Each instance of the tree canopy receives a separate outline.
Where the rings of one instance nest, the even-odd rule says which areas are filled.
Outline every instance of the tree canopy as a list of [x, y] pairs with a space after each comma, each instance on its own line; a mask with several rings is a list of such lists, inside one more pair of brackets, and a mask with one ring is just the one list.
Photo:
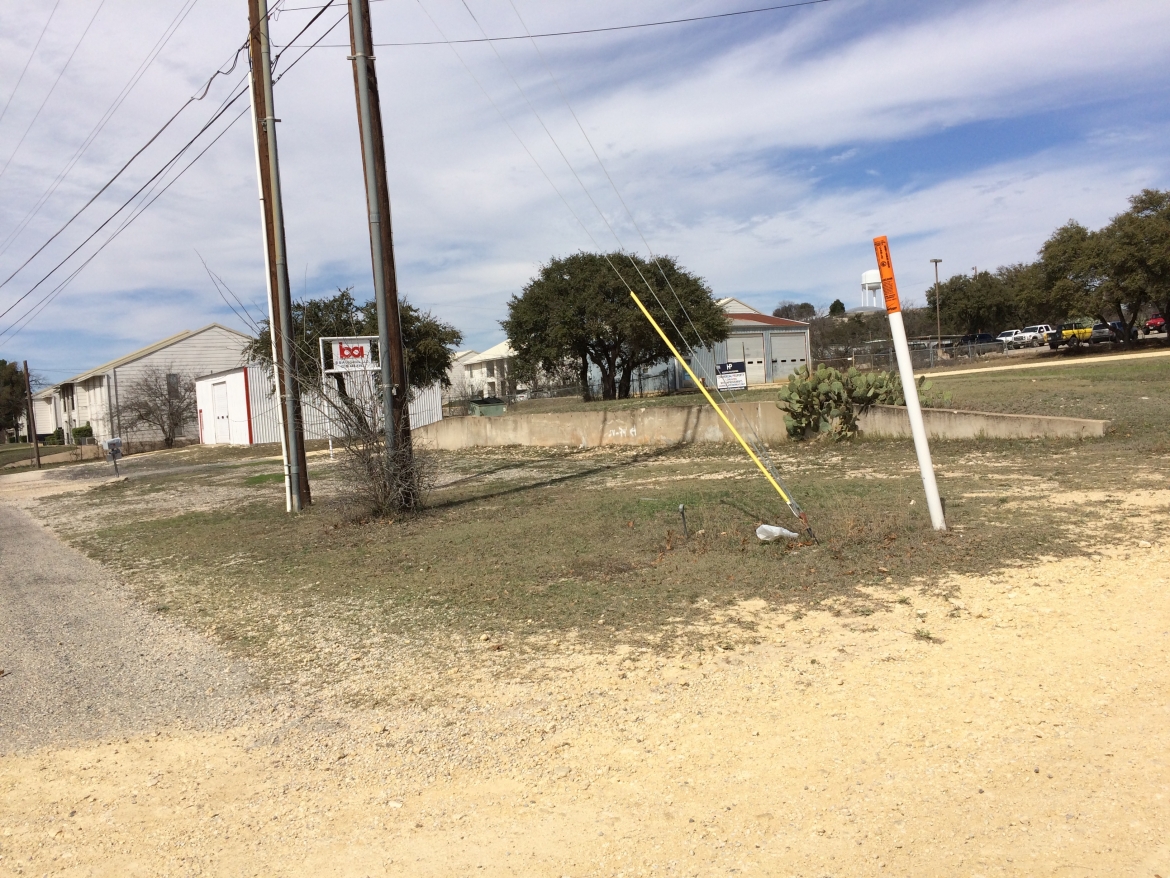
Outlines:
[[[774, 317], [803, 321], [808, 321], [816, 316], [816, 308], [812, 303], [806, 302], [798, 303], [790, 301], [782, 301], [773, 312]], [[841, 310], [844, 311], [844, 305]]]
[[[315, 385], [320, 383], [319, 338], [334, 336], [377, 336], [377, 304], [372, 300], [358, 305], [351, 288], [343, 288], [331, 297], [300, 300], [292, 305], [292, 320], [297, 360], [297, 372], [302, 384]], [[443, 322], [403, 300], [400, 304], [400, 318], [410, 386], [417, 389], [429, 387], [437, 381], [444, 387], [449, 385], [447, 372], [452, 362], [455, 348], [462, 342], [462, 335], [455, 327]], [[261, 332], [248, 348], [248, 355], [256, 361], [272, 364], [272, 344], [268, 322], [266, 318], [261, 324]]]
[[26, 393], [24, 373], [16, 363], [0, 359], [0, 430], [14, 429], [24, 414], [26, 406]]
[[681, 268], [673, 257], [661, 257], [654, 263], [621, 253], [599, 254], [582, 252], [563, 258], [553, 258], [508, 304], [508, 317], [501, 322], [515, 352], [517, 375], [530, 376], [540, 371], [553, 374], [575, 371], [586, 398], [590, 396], [588, 377], [590, 364], [600, 372], [603, 399], [628, 398], [636, 371], [666, 361], [671, 353], [630, 297], [631, 287], [681, 352], [727, 339], [731, 323], [716, 302], [706, 282]]

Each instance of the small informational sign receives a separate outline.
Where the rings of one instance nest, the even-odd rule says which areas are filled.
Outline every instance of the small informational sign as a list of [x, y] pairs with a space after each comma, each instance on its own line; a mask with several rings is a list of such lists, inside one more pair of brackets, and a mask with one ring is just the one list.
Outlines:
[[878, 264], [887, 314], [900, 312], [900, 302], [896, 284], [887, 236], [881, 236], [874, 239], [875, 252]]
[[718, 390], [742, 390], [747, 388], [746, 373], [746, 364], [744, 361], [716, 363], [716, 382]]
[[373, 348], [374, 338], [366, 337], [329, 338], [332, 357], [332, 367], [328, 369], [327, 364], [322, 363], [323, 370], [330, 373], [339, 372], [362, 372], [375, 371], [380, 367], [373, 357]]

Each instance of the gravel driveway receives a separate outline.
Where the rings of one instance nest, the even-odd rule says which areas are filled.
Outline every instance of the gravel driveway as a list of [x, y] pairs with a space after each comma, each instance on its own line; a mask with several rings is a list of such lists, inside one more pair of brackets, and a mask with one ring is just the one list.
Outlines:
[[0, 504], [0, 740], [0, 754], [49, 744], [143, 733], [167, 727], [217, 727], [240, 721], [247, 712], [249, 679], [246, 669], [204, 638], [144, 609], [101, 567], [65, 545], [23, 511]]

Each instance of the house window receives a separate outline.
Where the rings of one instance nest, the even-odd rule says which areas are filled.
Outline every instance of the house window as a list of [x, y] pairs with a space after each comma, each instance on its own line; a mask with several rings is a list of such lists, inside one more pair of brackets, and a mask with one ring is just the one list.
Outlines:
[[495, 362], [489, 362], [486, 367], [487, 371], [487, 376], [494, 378], [495, 376]]
[[172, 373], [168, 373], [166, 377], [168, 399], [173, 400], [178, 399], [180, 395], [180, 391], [179, 378], [178, 374]]

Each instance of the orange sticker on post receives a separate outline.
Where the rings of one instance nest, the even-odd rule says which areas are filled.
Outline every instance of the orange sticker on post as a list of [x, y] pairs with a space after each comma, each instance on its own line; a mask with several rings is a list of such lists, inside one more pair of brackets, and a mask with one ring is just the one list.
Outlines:
[[895, 280], [887, 237], [881, 236], [873, 240], [880, 275], [887, 314], [900, 312], [900, 303]]

